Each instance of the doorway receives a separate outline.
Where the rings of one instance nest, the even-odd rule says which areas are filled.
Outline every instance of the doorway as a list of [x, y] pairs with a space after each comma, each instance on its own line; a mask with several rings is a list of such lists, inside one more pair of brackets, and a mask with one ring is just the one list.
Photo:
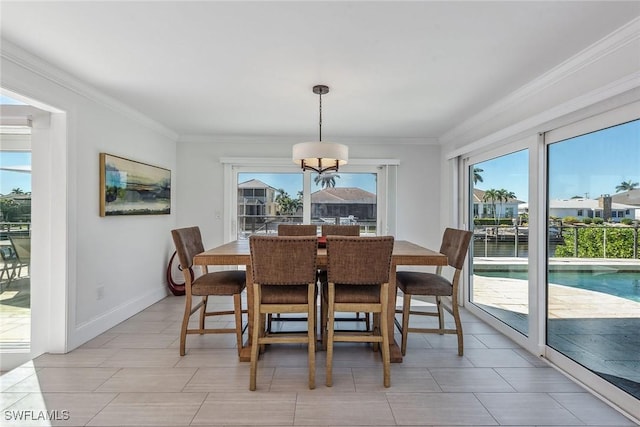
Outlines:
[[[9, 259], [2, 264], [3, 278], [1, 298], [13, 300], [12, 310], [21, 310], [22, 324], [13, 328], [13, 340], [0, 345], [0, 371], [7, 371], [23, 364], [45, 352], [66, 352], [67, 336], [67, 226], [66, 189], [66, 173], [59, 173], [66, 170], [66, 116], [64, 112], [1, 87], [0, 94], [3, 101], [0, 106], [1, 125], [22, 127], [23, 135], [19, 137], [2, 135], [0, 152], [22, 153], [22, 161], [14, 160], [14, 169], [22, 169], [22, 175], [28, 177], [28, 183], [19, 181], [8, 190], [16, 206], [18, 198], [22, 204], [15, 217], [6, 218], [6, 209], [0, 221], [16, 223], [10, 226], [3, 224], [6, 236], [0, 236], [11, 245], [11, 249], [5, 251]], [[5, 284], [6, 277], [12, 277], [12, 283]], [[2, 328], [13, 326], [3, 321]], [[48, 203], [58, 199], [62, 203]]]

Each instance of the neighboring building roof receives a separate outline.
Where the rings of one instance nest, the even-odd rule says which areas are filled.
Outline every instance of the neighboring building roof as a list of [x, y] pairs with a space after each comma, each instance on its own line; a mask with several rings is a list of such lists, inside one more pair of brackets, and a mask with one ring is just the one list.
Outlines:
[[359, 188], [349, 187], [342, 187], [340, 188], [327, 188], [315, 192], [311, 194], [311, 203], [319, 203], [338, 204], [342, 203], [347, 204], [376, 204], [376, 195]]
[[267, 188], [276, 190], [275, 189], [275, 188], [270, 186], [267, 184], [259, 180], [255, 179], [251, 179], [251, 180], [243, 182], [238, 184], [238, 188], [244, 189], [247, 188]]
[[[575, 199], [566, 199], [560, 200], [558, 199], [550, 200], [549, 204], [550, 208], [555, 209], [591, 209], [595, 210], [602, 209], [597, 199], [591, 199], [577, 198]], [[612, 202], [612, 209], [622, 210], [623, 209], [637, 209], [639, 206], [634, 206], [618, 203]]]
[[0, 195], [0, 199], [10, 199], [16, 201], [28, 201], [32, 199], [31, 193], [18, 194], [14, 193], [10, 193], [6, 195]]
[[629, 205], [633, 205], [640, 206], [640, 189], [634, 189], [628, 191], [617, 194], [611, 196], [613, 202], [626, 204]]
[[[474, 188], [473, 191], [473, 202], [476, 203], [485, 203], [484, 198], [486, 191]], [[523, 203], [523, 201], [513, 198], [509, 199], [503, 203], [519, 203], [517, 204]]]

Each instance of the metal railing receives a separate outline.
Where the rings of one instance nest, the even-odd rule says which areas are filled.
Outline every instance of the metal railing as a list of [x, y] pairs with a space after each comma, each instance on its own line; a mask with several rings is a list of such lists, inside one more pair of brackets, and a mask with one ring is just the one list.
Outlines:
[[[556, 225], [549, 227], [548, 242], [549, 257], [609, 258], [640, 259], [639, 229], [638, 225], [631, 226], [611, 225]], [[477, 257], [528, 257], [528, 242], [529, 238], [528, 227], [500, 225], [502, 226], [477, 226], [474, 231], [473, 255]]]

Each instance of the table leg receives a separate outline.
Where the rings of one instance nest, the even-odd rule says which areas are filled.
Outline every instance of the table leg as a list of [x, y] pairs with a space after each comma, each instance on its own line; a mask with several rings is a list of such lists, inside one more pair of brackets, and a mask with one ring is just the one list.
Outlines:
[[396, 284], [396, 264], [392, 261], [389, 279], [389, 283], [388, 290], [389, 288], [388, 307], [388, 330], [390, 345], [389, 343], [390, 351], [390, 363], [402, 363], [403, 358], [400, 347], [395, 340], [394, 332], [395, 324], [394, 319], [395, 317], [397, 289]]
[[239, 353], [239, 360], [242, 362], [250, 362], [251, 358], [251, 348], [253, 324], [253, 285], [252, 287], [253, 281], [251, 267], [251, 265], [246, 265], [246, 277], [247, 309], [247, 317], [248, 325], [247, 329], [248, 337]]

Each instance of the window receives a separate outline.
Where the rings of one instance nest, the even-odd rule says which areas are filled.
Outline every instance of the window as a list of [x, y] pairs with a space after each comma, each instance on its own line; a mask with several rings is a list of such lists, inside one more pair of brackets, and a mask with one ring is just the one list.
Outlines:
[[582, 209], [578, 209], [577, 211], [577, 215], [578, 217], [582, 217], [583, 215], [583, 211]]
[[320, 175], [316, 173], [303, 172], [295, 166], [261, 165], [259, 159], [246, 159], [247, 164], [243, 164], [243, 159], [232, 159], [225, 164], [225, 179], [228, 183], [230, 205], [231, 209], [225, 215], [230, 233], [225, 236], [225, 240], [244, 239], [253, 234], [276, 234], [279, 223], [332, 224], [360, 224], [362, 235], [392, 234], [392, 225], [387, 217], [387, 206], [395, 201], [389, 199], [386, 187], [390, 174], [395, 179], [395, 165], [355, 165], [342, 167], [339, 172]]

